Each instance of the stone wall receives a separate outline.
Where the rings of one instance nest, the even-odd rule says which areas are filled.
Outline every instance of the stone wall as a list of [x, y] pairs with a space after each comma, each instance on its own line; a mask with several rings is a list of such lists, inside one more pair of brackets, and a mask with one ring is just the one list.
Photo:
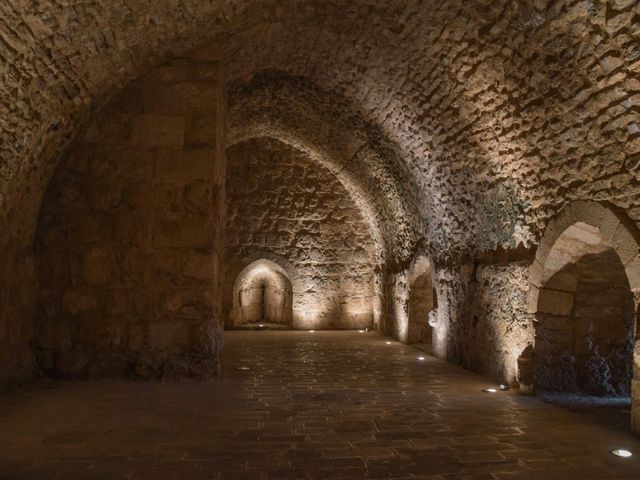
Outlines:
[[527, 313], [526, 298], [528, 287], [528, 262], [511, 262], [502, 264], [481, 264], [476, 267], [470, 284], [471, 296], [467, 315], [464, 319], [463, 342], [463, 366], [483, 374], [498, 382], [510, 384], [518, 383], [518, 359], [526, 348], [533, 343], [534, 335], [533, 329], [534, 319], [533, 315]]
[[31, 319], [35, 318], [38, 298], [38, 279], [33, 251], [29, 247], [24, 248], [12, 242], [0, 245], [0, 296], [0, 391], [31, 378], [35, 371], [35, 365], [31, 349], [31, 342], [33, 338], [33, 323]]
[[382, 320], [381, 330], [386, 334], [404, 343], [413, 344], [419, 343], [428, 345], [432, 343], [432, 327], [429, 322], [429, 318], [435, 319], [437, 312], [437, 300], [433, 280], [434, 273], [431, 264], [423, 251], [419, 250], [415, 255], [410, 265], [397, 273], [385, 271], [386, 287], [386, 295], [384, 299], [387, 306], [386, 314]]
[[225, 281], [225, 319], [229, 319], [233, 286], [240, 271], [253, 261], [262, 258], [278, 257], [290, 267], [294, 294], [293, 303], [293, 328], [363, 328], [372, 326], [373, 312], [374, 245], [368, 226], [347, 191], [334, 175], [295, 149], [275, 140], [263, 138], [246, 141], [229, 148], [227, 153], [229, 165], [227, 180], [228, 204]]
[[151, 378], [191, 376], [203, 378], [216, 374], [221, 343], [219, 273], [224, 205], [224, 86], [218, 62], [177, 60], [153, 70], [129, 86], [91, 122], [80, 141], [57, 170], [42, 207], [37, 237], [41, 289], [40, 306], [36, 323], [35, 353], [41, 370], [53, 376], [125, 376]]
[[291, 327], [293, 318], [293, 292], [291, 283], [285, 273], [276, 268], [271, 266], [270, 262], [264, 261], [254, 262], [241, 273], [235, 281], [233, 295], [233, 306], [228, 324], [235, 326], [268, 324]]

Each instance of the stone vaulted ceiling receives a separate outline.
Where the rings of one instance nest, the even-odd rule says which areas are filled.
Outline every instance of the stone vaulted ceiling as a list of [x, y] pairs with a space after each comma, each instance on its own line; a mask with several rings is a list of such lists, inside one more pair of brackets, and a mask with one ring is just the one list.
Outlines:
[[[382, 218], [395, 219], [383, 234], [397, 256], [406, 258], [423, 233], [433, 255], [447, 257], [465, 252], [534, 243], [546, 221], [572, 198], [610, 200], [640, 218], [640, 209], [635, 205], [640, 177], [640, 6], [636, 0], [585, 1], [563, 0], [288, 1], [70, 0], [15, 1], [0, 4], [0, 214], [6, 229], [3, 235], [30, 244], [42, 195], [59, 158], [89, 118], [118, 89], [164, 59], [196, 50], [198, 55], [220, 56], [224, 64], [230, 95], [231, 126], [237, 120], [287, 127], [293, 118], [312, 122], [289, 131], [291, 143], [336, 139], [336, 135], [314, 133], [318, 119], [330, 119], [358, 143], [342, 151], [345, 167]], [[335, 153], [335, 146], [324, 144], [323, 150]]]

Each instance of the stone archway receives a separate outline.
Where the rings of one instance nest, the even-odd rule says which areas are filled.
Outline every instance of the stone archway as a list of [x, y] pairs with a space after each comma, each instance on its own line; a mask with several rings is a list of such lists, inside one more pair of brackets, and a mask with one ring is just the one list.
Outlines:
[[637, 312], [640, 295], [640, 234], [636, 226], [622, 214], [610, 207], [596, 202], [578, 201], [568, 206], [547, 226], [530, 270], [529, 313], [536, 314], [536, 337], [529, 372], [521, 372], [521, 377], [537, 390], [576, 392], [600, 395], [615, 394], [632, 394], [632, 424], [635, 431], [640, 431], [640, 386], [637, 372], [640, 358], [637, 334]]
[[436, 296], [434, 286], [432, 264], [424, 251], [420, 249], [414, 254], [411, 263], [402, 271], [394, 275], [391, 295], [392, 301], [389, 312], [389, 318], [393, 320], [386, 325], [385, 330], [386, 334], [406, 344], [422, 344], [431, 350], [433, 325], [437, 308]]
[[408, 284], [409, 289], [408, 296], [408, 322], [407, 343], [413, 344], [417, 343], [430, 345], [432, 341], [432, 334], [431, 317], [435, 314], [437, 306], [437, 302], [433, 283], [431, 263], [425, 254], [417, 254], [412, 264], [409, 275]]
[[235, 282], [233, 292], [233, 308], [231, 312], [231, 322], [234, 327], [242, 327], [262, 325], [276, 327], [291, 327], [293, 318], [293, 289], [292, 284], [285, 270], [275, 263], [266, 259], [261, 259], [251, 263], [239, 274]]

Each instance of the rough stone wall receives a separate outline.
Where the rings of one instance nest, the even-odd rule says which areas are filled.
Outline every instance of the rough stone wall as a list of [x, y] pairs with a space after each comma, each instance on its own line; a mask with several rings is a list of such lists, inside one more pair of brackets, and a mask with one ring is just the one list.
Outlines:
[[[290, 279], [294, 285], [293, 328], [358, 328], [371, 327], [373, 316], [373, 282], [375, 259], [374, 245], [369, 228], [346, 189], [333, 174], [316, 164], [300, 152], [275, 140], [263, 138], [246, 141], [229, 148], [227, 153], [229, 166], [227, 179], [228, 207], [226, 242], [226, 292], [230, 291], [238, 273], [263, 252], [283, 259], [296, 270], [295, 278]], [[229, 299], [225, 299], [225, 312], [229, 312]]]
[[230, 317], [227, 324], [235, 327], [244, 325], [267, 324], [276, 324], [290, 327], [292, 323], [293, 292], [291, 283], [285, 275], [275, 270], [267, 270], [263, 265], [258, 272], [250, 271], [247, 275], [236, 280], [233, 293], [234, 299], [234, 307], [230, 313]]
[[412, 281], [409, 287], [408, 318], [409, 331], [408, 332], [408, 343], [421, 343], [430, 344], [432, 340], [431, 332], [432, 328], [429, 324], [429, 315], [436, 306], [436, 302], [430, 270], [420, 275]]
[[417, 253], [410, 266], [399, 273], [393, 273], [387, 276], [385, 303], [387, 308], [382, 327], [384, 333], [404, 343], [412, 344], [417, 343], [432, 344], [432, 328], [429, 324], [429, 317], [435, 315], [437, 305], [433, 282], [433, 273], [430, 263], [424, 254]]
[[432, 331], [433, 345], [433, 352], [436, 357], [456, 363], [462, 363], [463, 359], [465, 318], [469, 315], [470, 303], [472, 299], [471, 282], [473, 271], [473, 266], [468, 264], [460, 265], [436, 265], [434, 271], [434, 282], [438, 304], [436, 322]]
[[31, 348], [31, 341], [33, 337], [33, 324], [31, 319], [35, 318], [38, 298], [38, 279], [33, 251], [29, 250], [23, 250], [10, 242], [5, 244], [0, 244], [0, 299], [0, 391], [31, 378], [36, 370]]
[[[29, 185], [44, 189], [53, 161], [94, 106], [169, 50], [186, 49], [218, 33], [217, 49], [223, 43], [230, 79], [249, 78], [256, 72], [272, 69], [307, 78], [330, 91], [340, 91], [391, 140], [417, 181], [425, 223], [429, 223], [429, 241], [449, 256], [476, 246], [482, 248], [500, 243], [533, 242], [545, 223], [569, 197], [616, 197], [627, 203], [635, 176], [638, 141], [636, 104], [638, 93], [638, 4], [634, 0], [533, 2], [505, 0], [483, 1], [376, 2], [266, 1], [251, 5], [241, 0], [194, 4], [177, 0], [156, 2], [153, 18], [141, 2], [103, 0], [68, 8], [62, 3], [5, 2], [2, 7], [2, 43], [4, 63], [3, 111], [8, 112], [2, 149], [7, 161], [5, 212], [11, 212], [11, 229], [29, 236], [40, 196], [29, 194]], [[12, 141], [17, 132], [24, 132], [22, 143]], [[39, 88], [46, 83], [56, 88]]]
[[82, 139], [58, 169], [42, 206], [37, 241], [41, 286], [40, 307], [36, 324], [36, 353], [39, 365], [48, 374], [59, 376], [125, 376], [155, 378], [188, 376], [208, 377], [216, 373], [221, 340], [219, 277], [224, 201], [224, 87], [218, 62], [175, 61], [154, 69], [128, 87], [88, 127]]
[[463, 348], [463, 366], [488, 376], [496, 381], [514, 385], [518, 380], [518, 360], [525, 348], [533, 343], [534, 335], [533, 329], [534, 319], [533, 315], [527, 313], [526, 297], [528, 288], [528, 264], [522, 261], [496, 265], [486, 264], [477, 266], [471, 281], [470, 288], [472, 292], [468, 314], [464, 319]]

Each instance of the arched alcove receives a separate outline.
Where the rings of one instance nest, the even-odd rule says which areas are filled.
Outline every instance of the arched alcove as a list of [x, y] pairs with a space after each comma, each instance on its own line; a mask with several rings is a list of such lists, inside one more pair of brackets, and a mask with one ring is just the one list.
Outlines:
[[598, 229], [579, 221], [564, 231], [556, 241], [547, 258], [546, 267], [550, 272], [555, 271], [541, 286], [536, 317], [536, 357], [534, 385], [536, 391], [583, 393], [597, 395], [629, 395], [632, 369], [633, 332], [635, 312], [633, 296], [622, 264], [611, 243], [603, 238]]
[[262, 326], [279, 327], [291, 327], [293, 318], [293, 289], [292, 284], [285, 270], [275, 263], [267, 259], [261, 259], [251, 263], [239, 274], [235, 282], [233, 292], [233, 308], [231, 312], [231, 325], [236, 328], [241, 327]]
[[390, 286], [392, 290], [389, 295], [392, 300], [388, 314], [389, 321], [386, 325], [384, 333], [406, 344], [423, 344], [430, 349], [432, 342], [432, 326], [436, 320], [437, 305], [433, 279], [433, 271], [428, 257], [422, 250], [418, 250], [413, 256], [411, 263], [402, 271], [393, 276], [393, 282]]
[[[563, 210], [560, 215], [549, 224], [541, 241], [530, 275], [531, 285], [528, 302], [529, 310], [536, 318], [534, 343], [521, 363], [520, 382], [530, 385], [536, 393], [555, 392], [604, 396], [631, 396], [636, 408], [639, 398], [637, 379], [633, 379], [634, 361], [634, 343], [637, 352], [637, 303], [640, 281], [638, 231], [625, 217], [607, 206], [594, 202], [576, 202]], [[632, 421], [637, 429], [638, 417], [636, 412]]]
[[412, 344], [425, 344], [430, 345], [432, 341], [432, 327], [430, 324], [430, 319], [435, 320], [435, 315], [437, 307], [437, 301], [432, 276], [432, 271], [431, 264], [425, 254], [418, 254], [412, 263], [408, 285], [409, 289], [408, 296], [408, 322], [407, 343]]

